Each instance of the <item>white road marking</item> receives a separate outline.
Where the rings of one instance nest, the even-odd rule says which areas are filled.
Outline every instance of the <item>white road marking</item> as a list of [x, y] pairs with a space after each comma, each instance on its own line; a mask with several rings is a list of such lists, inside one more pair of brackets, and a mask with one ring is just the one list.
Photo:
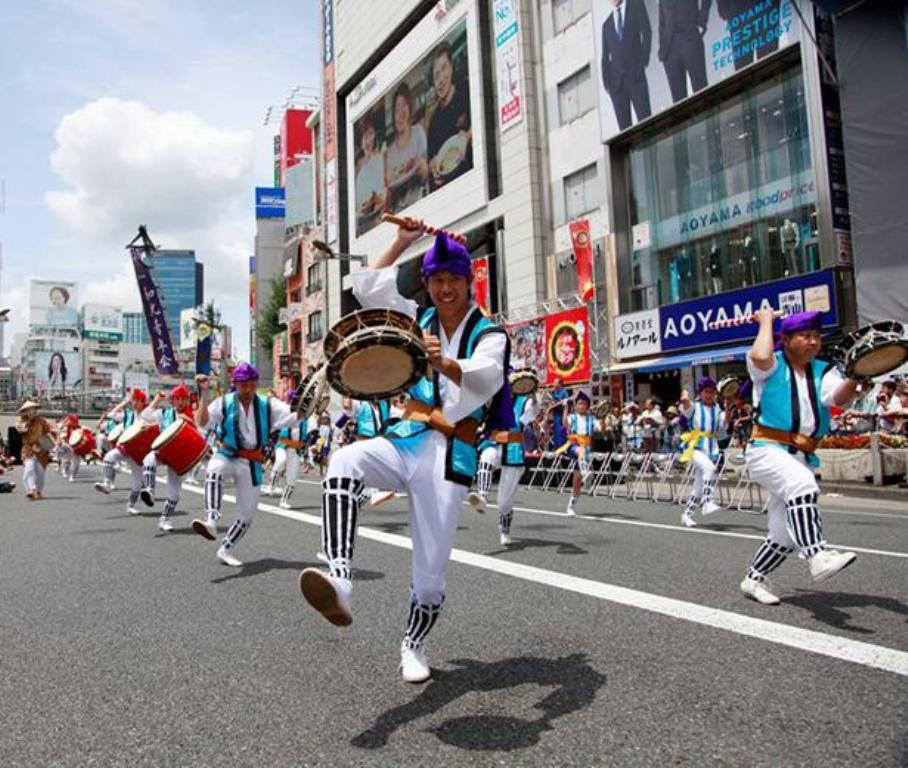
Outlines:
[[[599, 599], [738, 634], [908, 677], [908, 653], [842, 637], [751, 617], [745, 615], [548, 570], [454, 548], [451, 557], [452, 561], [492, 572]], [[402, 549], [412, 549], [412, 542], [408, 537], [359, 526], [358, 536]], [[259, 509], [274, 515], [320, 527], [320, 516], [284, 509], [260, 502]], [[184, 489], [202, 495], [203, 489], [184, 485]], [[235, 497], [225, 494], [222, 499], [235, 503]]]

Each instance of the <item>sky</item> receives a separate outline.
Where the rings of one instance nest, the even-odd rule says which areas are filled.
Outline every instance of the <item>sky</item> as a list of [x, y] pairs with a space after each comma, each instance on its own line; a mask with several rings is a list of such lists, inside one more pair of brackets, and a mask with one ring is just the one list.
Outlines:
[[3, 262], [0, 277], [0, 308], [11, 308], [3, 353], [8, 354], [14, 333], [26, 331], [29, 278], [72, 280], [79, 282], [79, 304], [89, 301], [119, 305], [127, 312], [141, 309], [135, 280], [124, 246], [144, 223], [160, 248], [192, 248], [205, 267], [205, 297], [221, 307], [241, 357], [248, 354], [248, 258], [254, 248], [254, 187], [272, 185], [272, 140], [280, 124], [261, 125], [268, 106], [283, 104], [294, 85], [320, 86], [318, 6], [316, 0], [271, 0], [266, 4], [243, 0], [32, 0], [26, 3], [4, 3], [0, 33], [0, 176], [5, 188], [5, 209], [0, 215], [0, 240]]

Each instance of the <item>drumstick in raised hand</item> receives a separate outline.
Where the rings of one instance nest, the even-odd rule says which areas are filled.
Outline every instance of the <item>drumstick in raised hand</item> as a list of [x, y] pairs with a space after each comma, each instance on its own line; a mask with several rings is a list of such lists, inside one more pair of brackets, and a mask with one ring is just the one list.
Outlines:
[[[724, 320], [715, 321], [708, 324], [709, 330], [714, 330], [740, 326], [741, 325], [756, 323], [756, 315], [750, 314]], [[782, 318], [787, 316], [786, 312], [779, 310], [773, 312], [773, 318]]]
[[[429, 235], [434, 235], [442, 232], [461, 243], [465, 243], [466, 239], [463, 235], [449, 230], [438, 228], [428, 225], [423, 224], [422, 231]], [[414, 229], [414, 227], [410, 226], [410, 222], [406, 219], [389, 213], [382, 214], [382, 221], [407, 229]]]

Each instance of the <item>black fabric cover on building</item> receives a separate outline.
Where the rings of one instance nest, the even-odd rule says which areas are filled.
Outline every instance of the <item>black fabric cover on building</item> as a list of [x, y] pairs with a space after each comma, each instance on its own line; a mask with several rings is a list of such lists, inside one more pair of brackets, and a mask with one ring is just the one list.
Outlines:
[[908, 316], [908, 211], [906, 192], [908, 173], [908, 3], [904, 0], [870, 0], [835, 17], [836, 55], [838, 66], [851, 217], [859, 320], [863, 323], [888, 319], [907, 320]]

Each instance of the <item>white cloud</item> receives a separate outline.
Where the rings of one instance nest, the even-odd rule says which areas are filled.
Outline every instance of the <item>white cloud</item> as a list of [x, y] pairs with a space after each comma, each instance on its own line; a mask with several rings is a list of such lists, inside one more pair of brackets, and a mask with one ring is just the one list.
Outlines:
[[125, 262], [121, 268], [120, 272], [102, 280], [93, 280], [85, 286], [81, 298], [81, 303], [96, 303], [108, 305], [120, 306], [124, 312], [133, 312], [142, 311], [141, 302], [134, 271], [130, 262]]

